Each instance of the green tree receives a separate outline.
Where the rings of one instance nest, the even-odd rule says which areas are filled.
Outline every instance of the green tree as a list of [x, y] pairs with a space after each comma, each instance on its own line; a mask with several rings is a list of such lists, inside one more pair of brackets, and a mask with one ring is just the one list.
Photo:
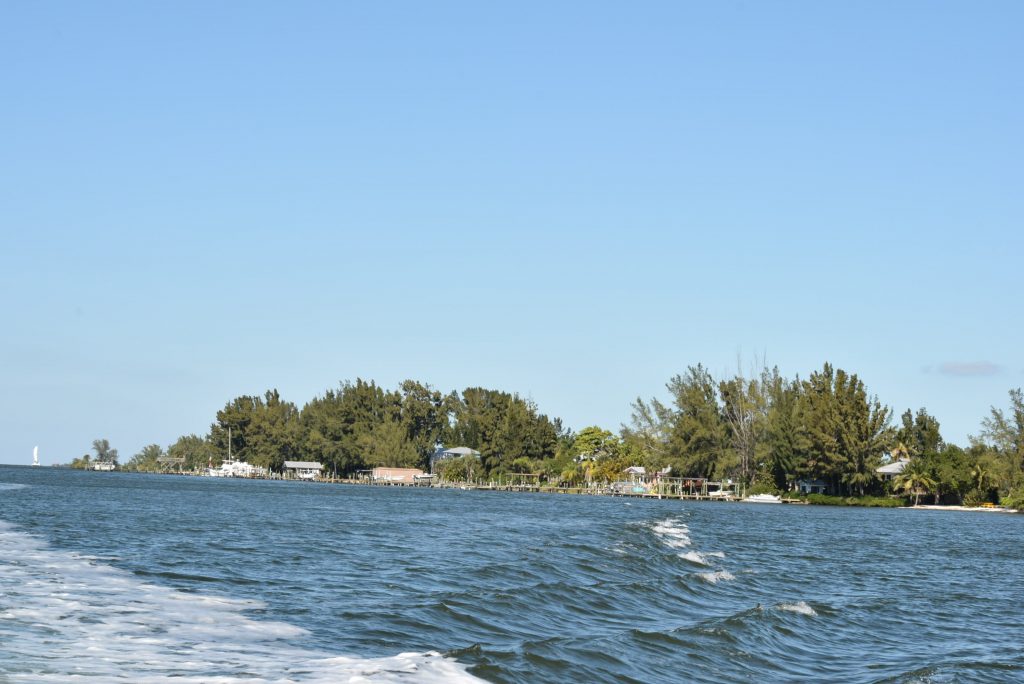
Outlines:
[[117, 449], [111, 448], [108, 440], [104, 438], [93, 440], [92, 447], [96, 454], [96, 458], [94, 462], [112, 463], [116, 465], [118, 462], [118, 454]]
[[140, 472], [159, 472], [161, 465], [158, 460], [164, 455], [163, 450], [159, 445], [153, 444], [149, 444], [132, 457], [125, 466], [125, 469]]
[[639, 455], [639, 459], [646, 465], [654, 466], [668, 463], [670, 459], [669, 446], [674, 418], [672, 409], [656, 399], [646, 402], [638, 397], [632, 405], [631, 420], [629, 426], [623, 425], [621, 432], [623, 442]]
[[686, 476], [709, 477], [726, 472], [735, 463], [729, 444], [727, 427], [719, 408], [716, 385], [710, 374], [702, 365], [690, 366], [685, 374], [673, 376], [667, 387], [673, 398], [675, 409], [672, 416], [672, 424], [668, 446], [668, 453], [676, 472]]
[[842, 370], [835, 371], [827, 362], [821, 371], [813, 373], [804, 384], [801, 409], [808, 436], [807, 457], [802, 467], [803, 474], [831, 481], [835, 489], [843, 488], [863, 495], [866, 489], [878, 482], [875, 470], [880, 464], [882, 454], [890, 448], [894, 436], [889, 423], [892, 411], [880, 404], [877, 397], [868, 397], [863, 383], [855, 374], [851, 375]]
[[896, 490], [914, 497], [914, 506], [919, 505], [920, 496], [934, 489], [936, 483], [919, 461], [910, 461], [904, 469], [893, 481]]
[[472, 454], [460, 457], [447, 459], [442, 462], [440, 466], [440, 475], [442, 480], [448, 482], [475, 482], [484, 475], [484, 468], [480, 459]]
[[190, 471], [199, 471], [209, 466], [220, 466], [221, 458], [214, 447], [207, 438], [192, 434], [179, 437], [167, 450], [167, 455], [172, 458], [184, 458], [183, 470]]
[[421, 457], [415, 446], [408, 438], [406, 429], [396, 417], [374, 424], [366, 431], [359, 434], [357, 442], [363, 451], [363, 460], [367, 463], [377, 466], [398, 467], [415, 467], [421, 464]]
[[768, 400], [765, 434], [767, 453], [765, 460], [759, 468], [767, 473], [778, 491], [786, 491], [805, 468], [810, 442], [801, 411], [805, 403], [802, 399], [802, 384], [798, 378], [792, 381], [784, 380], [776, 371], [763, 380]]
[[417, 463], [420, 467], [426, 467], [435, 450], [442, 442], [444, 433], [449, 426], [448, 408], [449, 404], [446, 397], [426, 384], [411, 380], [406, 380], [400, 385], [401, 397], [401, 420], [406, 430], [408, 440], [413, 446], [418, 454]]
[[997, 470], [993, 474], [1001, 494], [1006, 494], [1012, 489], [1024, 486], [1024, 392], [1019, 388], [1009, 392], [1010, 402], [1009, 412], [992, 407], [989, 416], [984, 419], [982, 425], [982, 437], [987, 440], [998, 464]]
[[77, 469], [89, 469], [92, 465], [90, 454], [86, 453], [83, 456], [73, 459], [69, 466], [70, 468]]

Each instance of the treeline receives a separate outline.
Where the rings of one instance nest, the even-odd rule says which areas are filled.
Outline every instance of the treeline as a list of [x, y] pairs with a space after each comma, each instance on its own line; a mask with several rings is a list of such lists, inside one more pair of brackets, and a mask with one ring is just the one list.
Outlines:
[[[427, 468], [437, 446], [468, 446], [482, 455], [444, 462], [441, 475], [450, 479], [498, 478], [516, 473], [531, 473], [552, 484], [572, 485], [619, 480], [625, 467], [642, 464], [649, 472], [671, 467], [674, 476], [732, 479], [753, 491], [788, 491], [800, 480], [822, 480], [835, 495], [885, 494], [896, 489], [913, 496], [930, 495], [935, 501], [976, 503], [999, 500], [1024, 503], [1024, 400], [1020, 390], [1011, 391], [1009, 413], [993, 408], [968, 446], [951, 445], [942, 438], [939, 422], [924, 408], [903, 413], [898, 422], [858, 376], [826, 364], [805, 379], [782, 377], [776, 368], [717, 379], [700, 364], [668, 381], [669, 401], [636, 399], [629, 423], [616, 432], [592, 425], [574, 433], [517, 394], [481, 388], [445, 393], [411, 379], [391, 391], [366, 380], [348, 381], [299, 407], [272, 390], [261, 396], [238, 396], [219, 410], [207, 436], [185, 435], [164, 450], [157, 445], [147, 446], [125, 466], [131, 470], [161, 470], [161, 457], [181, 459], [187, 471], [218, 465], [230, 452], [234, 458], [279, 471], [285, 460], [313, 460], [324, 464], [326, 471], [344, 476], [379, 465]], [[878, 466], [897, 458], [910, 458], [905, 475], [886, 483], [875, 473]]]
[[[1011, 412], [994, 408], [982, 424], [980, 435], [963, 447], [944, 441], [938, 420], [925, 409], [907, 410], [894, 422], [891, 409], [869, 394], [861, 378], [827, 364], [806, 379], [782, 377], [776, 368], [717, 380], [699, 364], [668, 382], [671, 404], [636, 399], [630, 424], [623, 427], [620, 442], [628, 456], [640, 455], [650, 467], [672, 466], [675, 473], [713, 478], [731, 478], [759, 491], [789, 491], [799, 480], [822, 480], [833, 494], [848, 496], [900, 492], [917, 498], [929, 494], [936, 503], [1024, 502], [1024, 399], [1019, 389], [1010, 392]], [[905, 471], [888, 482], [878, 476], [877, 467], [901, 459], [909, 459]]]
[[[514, 468], [552, 458], [566, 433], [559, 420], [541, 414], [533, 402], [507, 392], [478, 388], [444, 394], [425, 384], [408, 379], [396, 390], [387, 390], [372, 382], [359, 379], [355, 383], [347, 382], [298, 408], [294, 403], [283, 400], [276, 389], [259, 396], [237, 396], [218, 412], [207, 436], [183, 436], [167, 449], [166, 456], [184, 459], [185, 470], [197, 470], [220, 463], [230, 453], [232, 457], [279, 472], [285, 460], [310, 460], [322, 463], [327, 472], [346, 475], [377, 466], [426, 468], [439, 444], [470, 446], [482, 453], [481, 469], [489, 474], [513, 472]], [[158, 445], [149, 445], [126, 465], [131, 470], [159, 470], [163, 452]]]

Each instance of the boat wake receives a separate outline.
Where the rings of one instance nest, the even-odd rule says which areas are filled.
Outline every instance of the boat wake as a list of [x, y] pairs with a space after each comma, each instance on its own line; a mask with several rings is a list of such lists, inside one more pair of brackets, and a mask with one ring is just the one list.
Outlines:
[[295, 645], [308, 632], [288, 623], [252, 619], [246, 612], [263, 607], [261, 603], [183, 592], [143, 582], [130, 573], [73, 553], [52, 549], [44, 542], [0, 520], [0, 680], [7, 682], [65, 682], [79, 679], [147, 683], [310, 682], [366, 681], [377, 682], [479, 682], [460, 664], [437, 653], [402, 653], [391, 657], [367, 659], [330, 654]]

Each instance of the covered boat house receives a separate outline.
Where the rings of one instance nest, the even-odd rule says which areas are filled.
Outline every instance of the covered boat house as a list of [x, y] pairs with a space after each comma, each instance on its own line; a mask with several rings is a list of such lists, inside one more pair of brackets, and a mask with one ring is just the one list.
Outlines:
[[284, 472], [286, 479], [315, 480], [319, 478], [324, 467], [319, 462], [284, 461]]

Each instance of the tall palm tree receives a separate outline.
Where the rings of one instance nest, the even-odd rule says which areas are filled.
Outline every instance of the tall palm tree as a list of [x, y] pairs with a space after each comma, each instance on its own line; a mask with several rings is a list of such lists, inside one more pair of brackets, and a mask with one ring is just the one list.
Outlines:
[[914, 507], [919, 504], [920, 495], [936, 487], [937, 483], [928, 474], [920, 464], [920, 462], [915, 460], [908, 463], [903, 472], [894, 479], [894, 485], [897, 490], [914, 496]]

